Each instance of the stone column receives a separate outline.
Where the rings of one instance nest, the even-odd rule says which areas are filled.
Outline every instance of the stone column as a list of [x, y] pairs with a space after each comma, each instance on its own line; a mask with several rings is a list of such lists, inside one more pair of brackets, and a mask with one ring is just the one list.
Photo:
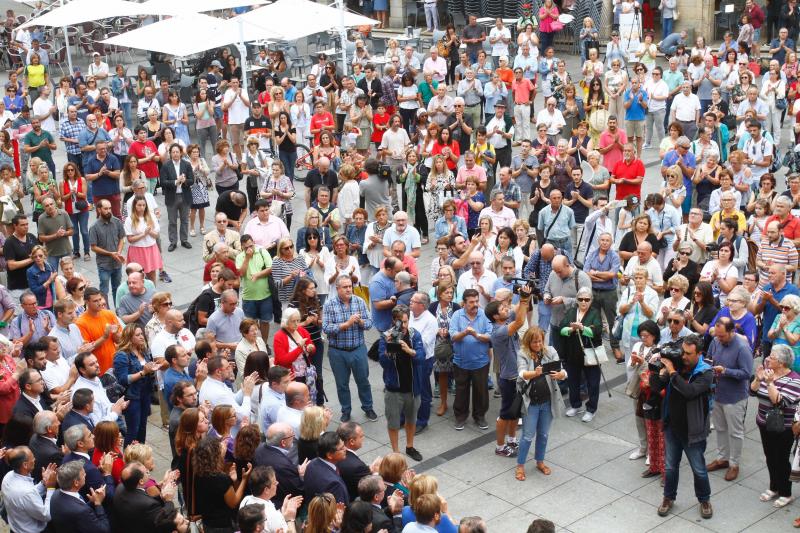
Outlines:
[[392, 28], [405, 28], [404, 13], [404, 2], [409, 1], [415, 1], [413, 0], [389, 0], [389, 6], [390, 10], [389, 17], [389, 26]]

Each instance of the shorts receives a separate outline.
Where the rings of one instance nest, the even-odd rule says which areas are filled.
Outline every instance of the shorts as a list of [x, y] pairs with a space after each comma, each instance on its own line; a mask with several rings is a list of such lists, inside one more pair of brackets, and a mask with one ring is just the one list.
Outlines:
[[219, 120], [223, 118], [223, 112], [221, 106], [214, 108], [214, 119]]
[[415, 421], [420, 404], [420, 395], [414, 396], [413, 392], [395, 392], [384, 390], [385, 413], [388, 429], [393, 430], [398, 430], [402, 428], [401, 419], [401, 413], [407, 422]]
[[261, 300], [242, 300], [242, 307], [245, 317], [266, 322], [272, 321], [273, 317], [273, 309], [272, 298], [271, 296]]
[[236, 145], [242, 143], [242, 138], [244, 131], [243, 124], [229, 124], [229, 133], [231, 140], [232, 144]]
[[626, 134], [628, 138], [634, 137], [643, 138], [645, 131], [645, 121], [643, 120], [638, 121], [630, 120], [625, 120], [625, 126]]
[[499, 413], [499, 418], [502, 420], [515, 420], [518, 418], [510, 414], [510, 409], [516, 393], [516, 379], [511, 380], [500, 378], [498, 382], [498, 387], [501, 394], [501, 405]]

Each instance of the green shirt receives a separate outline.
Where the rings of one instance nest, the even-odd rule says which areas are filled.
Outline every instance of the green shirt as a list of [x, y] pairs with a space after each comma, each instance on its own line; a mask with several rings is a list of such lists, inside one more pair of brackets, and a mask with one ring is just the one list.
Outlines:
[[670, 92], [672, 92], [685, 81], [684, 73], [679, 70], [673, 72], [668, 69], [664, 69], [662, 78], [667, 84]]
[[[263, 248], [256, 247], [255, 252], [249, 262], [246, 275], [241, 276], [241, 291], [242, 299], [250, 301], [261, 300], [268, 298], [271, 294], [269, 288], [268, 277], [262, 277], [255, 281], [252, 281], [251, 276], [261, 271], [272, 267], [272, 261], [270, 255]], [[244, 263], [246, 256], [246, 252], [242, 251], [237, 256], [235, 262], [237, 268], [241, 268]]]
[[[23, 140], [24, 145], [31, 147], [36, 146], [44, 140], [47, 139], [48, 143], [53, 143], [54, 141], [52, 135], [46, 130], [42, 129], [40, 135], [38, 135], [32, 130], [26, 134]], [[30, 153], [28, 157], [37, 157], [46, 163], [51, 163], [53, 162], [51, 150], [49, 147], [42, 147], [35, 151]]]
[[418, 84], [418, 88], [425, 106], [426, 108], [433, 96], [434, 96], [439, 84], [437, 80], [433, 80], [430, 85], [424, 80]]

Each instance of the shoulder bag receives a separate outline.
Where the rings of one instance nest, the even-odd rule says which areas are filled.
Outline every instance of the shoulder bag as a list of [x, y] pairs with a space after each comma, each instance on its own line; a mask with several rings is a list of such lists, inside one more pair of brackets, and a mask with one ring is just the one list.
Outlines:
[[[771, 405], [765, 414], [765, 430], [770, 433], [783, 433], [785, 429], [784, 423], [783, 402], [783, 398], [776, 404]], [[779, 387], [779, 393], [782, 391]]]
[[580, 334], [581, 344], [584, 355], [584, 366], [597, 366], [608, 361], [607, 353], [603, 344], [602, 343], [596, 347], [592, 346], [590, 341], [588, 347], [584, 342], [584, 337]]
[[554, 225], [558, 219], [563, 208], [563, 204], [559, 209], [551, 222], [547, 228], [544, 233], [544, 240], [546, 241], [551, 230]]
[[533, 380], [530, 380], [521, 387], [517, 388], [515, 395], [509, 408], [509, 413], [512, 418], [521, 418], [523, 414], [524, 402], [524, 397], [529, 394], [530, 387], [532, 386]]

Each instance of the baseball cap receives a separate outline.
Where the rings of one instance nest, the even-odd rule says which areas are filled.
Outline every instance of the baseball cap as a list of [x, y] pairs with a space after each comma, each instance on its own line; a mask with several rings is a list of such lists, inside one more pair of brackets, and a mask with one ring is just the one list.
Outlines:
[[495, 103], [495, 107], [506, 107], [506, 103], [503, 101], [501, 100]]
[[93, 52], [92, 56], [94, 57], [95, 56], [99, 56], [101, 55], [97, 52]]
[[502, 55], [499, 57], [499, 61], [508, 61], [508, 56], [506, 55]]
[[211, 66], [222, 68], [222, 66], [221, 62], [217, 60], [213, 60], [211, 63]]

